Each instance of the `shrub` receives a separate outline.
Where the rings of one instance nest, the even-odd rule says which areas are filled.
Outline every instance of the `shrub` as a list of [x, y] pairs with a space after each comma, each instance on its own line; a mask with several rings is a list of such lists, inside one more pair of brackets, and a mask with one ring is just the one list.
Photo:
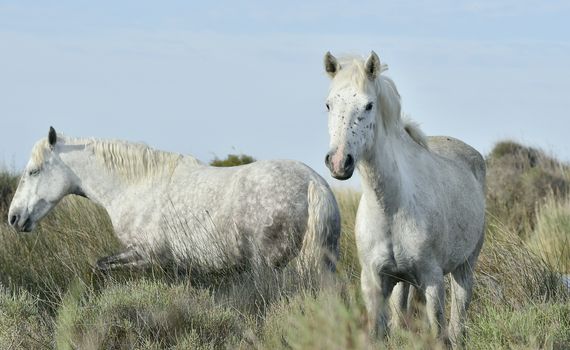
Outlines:
[[541, 150], [523, 146], [511, 141], [504, 141], [496, 144], [487, 158], [487, 206], [492, 218], [497, 219], [512, 228], [519, 234], [525, 234], [533, 230], [536, 220], [536, 208], [551, 192], [560, 197], [566, 195], [570, 189], [569, 167], [553, 158], [548, 156]]
[[224, 159], [220, 159], [216, 158], [210, 162], [210, 165], [218, 167], [229, 167], [247, 164], [257, 161], [252, 157], [248, 155], [241, 154], [241, 155], [230, 154]]
[[7, 349], [48, 349], [52, 348], [51, 335], [49, 329], [49, 319], [38, 307], [38, 300], [25, 290], [18, 293], [12, 293], [4, 290], [0, 294], [0, 347]]
[[372, 347], [366, 328], [363, 308], [353, 300], [344, 300], [336, 290], [328, 289], [316, 296], [301, 293], [290, 300], [285, 300], [274, 306], [265, 321], [263, 342], [264, 348], [281, 349], [364, 349]]
[[203, 347], [219, 348], [223, 345], [238, 344], [244, 327], [237, 314], [221, 305], [216, 303], [208, 291], [194, 289], [186, 285], [169, 285], [160, 281], [140, 280], [110, 286], [97, 295], [89, 295], [82, 300], [74, 296], [66, 299], [58, 316], [57, 331], [58, 348], [100, 349], [163, 348], [175, 346], [182, 341]]

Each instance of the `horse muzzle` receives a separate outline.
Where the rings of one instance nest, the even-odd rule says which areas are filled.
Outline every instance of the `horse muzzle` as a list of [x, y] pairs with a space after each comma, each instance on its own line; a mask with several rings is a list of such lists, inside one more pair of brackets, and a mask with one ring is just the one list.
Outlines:
[[331, 173], [331, 176], [339, 180], [346, 180], [350, 178], [353, 174], [355, 168], [355, 164], [354, 157], [350, 154], [343, 156], [338, 154], [334, 151], [330, 151], [325, 158], [325, 163]]
[[15, 229], [20, 232], [30, 232], [34, 229], [35, 225], [33, 219], [32, 221], [30, 216], [23, 217], [19, 214], [14, 214], [10, 213], [9, 216], [9, 224]]

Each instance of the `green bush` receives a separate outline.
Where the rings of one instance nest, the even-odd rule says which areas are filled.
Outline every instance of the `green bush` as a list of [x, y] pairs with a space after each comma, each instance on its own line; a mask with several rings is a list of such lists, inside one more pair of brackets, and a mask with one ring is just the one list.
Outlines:
[[210, 162], [210, 165], [218, 167], [229, 167], [248, 164], [256, 161], [254, 158], [248, 155], [241, 154], [241, 155], [230, 154], [224, 159], [220, 159], [216, 158]]

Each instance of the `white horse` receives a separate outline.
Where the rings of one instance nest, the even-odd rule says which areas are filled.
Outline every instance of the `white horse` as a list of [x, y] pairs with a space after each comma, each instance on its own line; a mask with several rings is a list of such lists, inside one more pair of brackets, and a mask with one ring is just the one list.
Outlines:
[[[369, 324], [373, 333], [386, 335], [390, 309], [387, 303], [397, 283], [391, 302], [402, 310], [406, 308], [406, 296], [411, 284], [425, 296], [428, 316], [431, 326], [445, 342], [449, 343], [449, 336], [454, 344], [463, 339], [465, 317], [472, 293], [473, 271], [484, 237], [485, 209], [485, 161], [478, 152], [461, 141], [448, 137], [425, 137], [416, 124], [402, 120], [400, 97], [392, 80], [380, 74], [385, 68], [373, 51], [368, 59], [350, 58], [339, 61], [328, 52], [324, 59], [325, 68], [332, 81], [326, 104], [329, 114], [330, 149], [325, 161], [334, 178], [349, 179], [356, 167], [362, 176], [362, 196], [357, 213], [355, 235], [362, 267], [361, 286], [369, 317]], [[452, 274], [452, 311], [449, 331], [445, 328], [444, 305], [444, 274]]]
[[141, 266], [156, 258], [188, 264], [192, 267], [212, 271], [238, 267], [260, 258], [272, 266], [282, 266], [300, 253], [307, 256], [318, 254], [330, 269], [334, 269], [337, 256], [340, 231], [340, 216], [335, 198], [325, 181], [311, 169], [300, 162], [284, 160], [260, 161], [251, 164], [229, 168], [209, 167], [190, 156], [154, 150], [144, 145], [126, 142], [64, 137], [51, 128], [47, 138], [37, 141], [9, 209], [9, 224], [21, 231], [31, 231], [42, 218], [66, 195], [73, 194], [84, 196], [103, 206], [108, 212], [117, 236], [126, 248], [122, 253], [98, 260], [97, 265], [102, 271], [121, 266]]

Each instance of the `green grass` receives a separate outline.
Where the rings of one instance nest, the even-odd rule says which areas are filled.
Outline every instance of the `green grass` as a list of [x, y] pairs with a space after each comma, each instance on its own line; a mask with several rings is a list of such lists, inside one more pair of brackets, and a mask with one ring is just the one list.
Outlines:
[[57, 318], [56, 340], [59, 349], [118, 348], [122, 349], [158, 347], [163, 348], [171, 347], [177, 344], [183, 339], [187, 342], [191, 339], [194, 346], [218, 348], [226, 344], [238, 344], [245, 327], [240, 315], [228, 307], [217, 303], [209, 291], [192, 288], [185, 284], [170, 285], [161, 281], [141, 279], [142, 280], [110, 285], [99, 293], [82, 294], [77, 292], [64, 300]]
[[[103, 210], [85, 199], [73, 197], [65, 200], [40, 224], [36, 232], [24, 235], [15, 232], [2, 220], [0, 230], [0, 348], [19, 349], [220, 349], [354, 349], [387, 348], [433, 349], [443, 347], [427, 329], [424, 315], [419, 315], [408, 329], [395, 330], [385, 341], [371, 340], [366, 329], [366, 316], [359, 290], [360, 269], [354, 238], [354, 223], [360, 194], [354, 190], [336, 189], [335, 193], [342, 215], [341, 255], [336, 279], [325, 283], [315, 269], [299, 269], [292, 264], [280, 272], [264, 266], [254, 273], [246, 273], [205, 283], [199, 278], [177, 275], [157, 267], [144, 272], [127, 271], [106, 276], [94, 273], [92, 266], [97, 259], [120, 250], [107, 215]], [[568, 292], [560, 284], [560, 272], [569, 272], [568, 236], [570, 232], [570, 203], [565, 188], [568, 166], [536, 150], [512, 143], [501, 143], [488, 157], [489, 173], [488, 224], [485, 243], [476, 269], [476, 287], [467, 322], [469, 349], [503, 349], [570, 348], [570, 306]], [[0, 173], [0, 203], [8, 203], [18, 179], [9, 173]], [[0, 216], [6, 218], [7, 205], [0, 205]]]
[[0, 294], [0, 347], [4, 349], [33, 349], [50, 348], [52, 342], [50, 329], [53, 321], [50, 317], [42, 312], [39, 306], [40, 300], [31, 294], [25, 291], [14, 292], [2, 291]]
[[534, 349], [567, 349], [570, 345], [570, 308], [568, 303], [541, 303], [527, 306], [523, 309], [515, 309], [498, 305], [489, 306], [484, 312], [475, 314], [469, 328], [470, 338], [474, 340], [472, 348], [477, 349], [511, 349], [515, 348]]

